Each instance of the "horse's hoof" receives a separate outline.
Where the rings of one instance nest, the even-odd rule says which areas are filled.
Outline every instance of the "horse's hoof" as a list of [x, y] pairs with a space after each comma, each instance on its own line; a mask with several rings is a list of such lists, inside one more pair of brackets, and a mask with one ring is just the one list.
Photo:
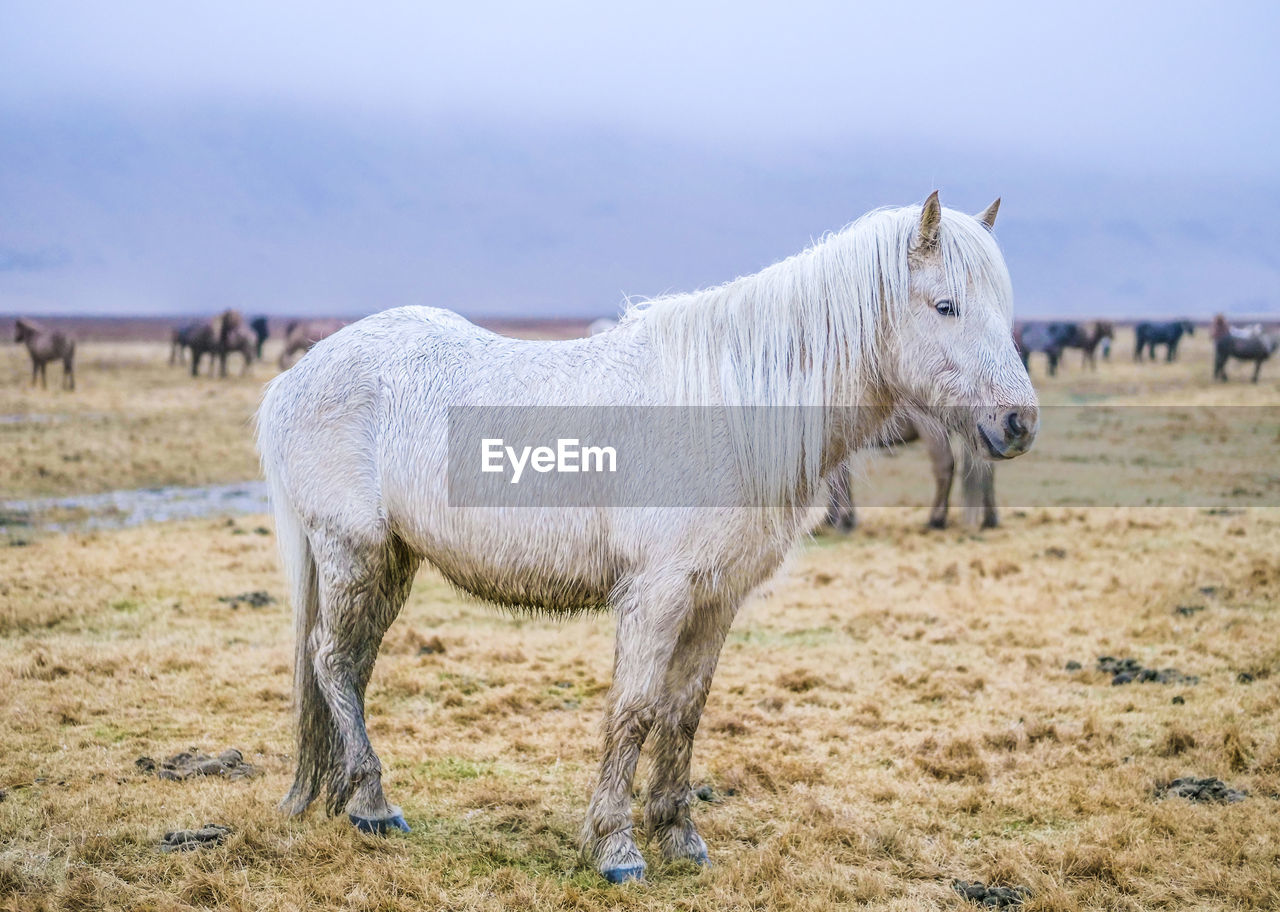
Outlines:
[[689, 857], [689, 860], [700, 867], [707, 868], [711, 868], [711, 862], [708, 854], [706, 850]]
[[646, 867], [642, 864], [637, 865], [609, 868], [601, 872], [605, 879], [612, 884], [620, 884], [629, 881], [642, 881]]
[[401, 813], [385, 818], [370, 818], [362, 817], [349, 813], [349, 819], [356, 828], [362, 832], [378, 835], [385, 835], [389, 832], [395, 830], [410, 832], [410, 828]]

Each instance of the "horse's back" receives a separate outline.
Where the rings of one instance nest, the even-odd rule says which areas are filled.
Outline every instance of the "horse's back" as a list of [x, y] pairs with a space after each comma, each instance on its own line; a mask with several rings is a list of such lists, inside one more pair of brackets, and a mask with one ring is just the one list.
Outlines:
[[378, 313], [343, 328], [315, 344], [304, 358], [271, 382], [259, 413], [259, 435], [265, 470], [281, 472], [288, 486], [318, 490], [343, 487], [340, 478], [350, 478], [343, 495], [379, 503], [414, 498], [438, 499], [444, 493], [449, 407], [464, 405], [531, 406], [575, 402], [572, 389], [600, 391], [601, 385], [582, 375], [590, 362], [565, 344], [513, 340], [479, 328], [453, 312], [427, 307], [404, 307]]

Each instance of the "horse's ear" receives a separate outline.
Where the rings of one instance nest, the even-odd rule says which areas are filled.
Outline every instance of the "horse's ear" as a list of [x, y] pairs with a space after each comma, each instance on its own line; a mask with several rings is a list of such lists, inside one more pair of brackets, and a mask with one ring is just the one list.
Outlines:
[[938, 191], [934, 190], [922, 206], [921, 219], [915, 245], [919, 248], [926, 248], [934, 246], [937, 242], [941, 216], [941, 208]]
[[990, 206], [980, 214], [974, 217], [988, 229], [993, 229], [995, 220], [1001, 203], [1000, 198], [996, 198]]

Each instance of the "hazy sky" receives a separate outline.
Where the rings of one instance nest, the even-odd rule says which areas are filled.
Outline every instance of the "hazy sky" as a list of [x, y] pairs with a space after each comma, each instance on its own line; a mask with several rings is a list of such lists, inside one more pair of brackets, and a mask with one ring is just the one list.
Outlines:
[[1125, 2], [1015, 3], [947, 2], [753, 2], [535, 3], [333, 3], [11, 2], [0, 2], [0, 103], [21, 107], [71, 102], [139, 105], [253, 102], [380, 114], [413, 122], [444, 113], [505, 122], [600, 124], [712, 144], [805, 145], [856, 137], [916, 137], [923, 147], [1013, 151], [1107, 169], [1274, 177], [1279, 146], [1280, 3]]
[[611, 314], [623, 297], [692, 289], [760, 269], [875, 206], [911, 204], [938, 187], [946, 204], [975, 211], [1004, 196], [998, 232], [1026, 315], [1280, 314], [1280, 102], [1280, 3], [1074, 2], [1069, 3], [893, 2], [555, 3], [127, 2], [0, 1], [0, 312], [209, 312], [231, 304], [256, 312], [357, 314], [401, 303], [432, 303], [475, 314]]

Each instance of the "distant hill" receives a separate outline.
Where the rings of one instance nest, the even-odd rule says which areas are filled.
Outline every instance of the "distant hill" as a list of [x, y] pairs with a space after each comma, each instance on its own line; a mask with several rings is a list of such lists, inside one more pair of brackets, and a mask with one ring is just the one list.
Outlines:
[[584, 317], [614, 312], [625, 294], [644, 296], [705, 286], [762, 268], [875, 206], [906, 204], [940, 186], [944, 203], [977, 211], [998, 194], [1005, 198], [997, 230], [1014, 275], [1020, 316], [1119, 316], [1242, 314], [1280, 316], [1280, 184], [1250, 185], [1227, 178], [1163, 179], [1086, 173], [1072, 166], [870, 142], [854, 148], [743, 150], [683, 144], [585, 127], [493, 128], [453, 121], [430, 125], [330, 119], [261, 109], [214, 108], [181, 112], [100, 110], [0, 111], [0, 312], [176, 313], [236, 306], [253, 312], [354, 314], [410, 303], [437, 304], [472, 315]]

